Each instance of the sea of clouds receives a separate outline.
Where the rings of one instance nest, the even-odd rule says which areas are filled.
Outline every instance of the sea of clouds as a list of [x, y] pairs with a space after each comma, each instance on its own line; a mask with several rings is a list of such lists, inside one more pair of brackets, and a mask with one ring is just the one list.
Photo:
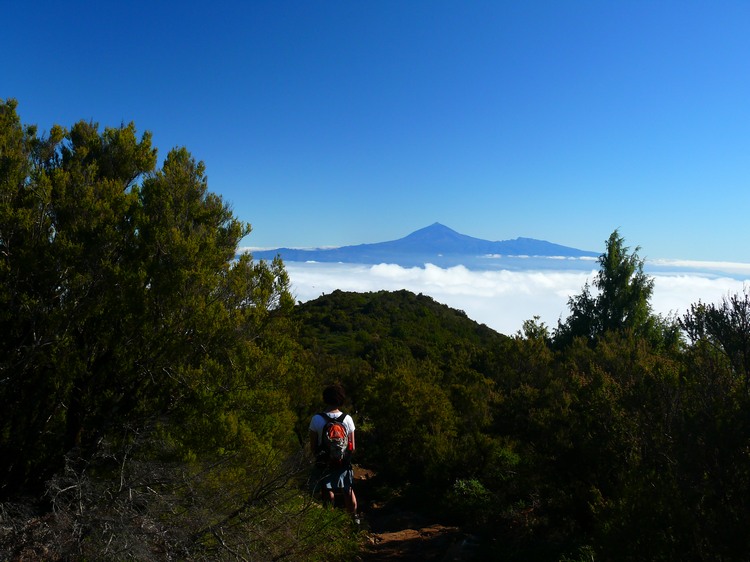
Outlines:
[[[361, 292], [406, 290], [427, 295], [439, 302], [463, 311], [472, 319], [510, 336], [521, 330], [524, 321], [536, 316], [551, 328], [556, 327], [559, 319], [565, 319], [569, 315], [568, 298], [581, 292], [586, 282], [591, 284], [596, 274], [596, 263], [589, 263], [582, 269], [566, 269], [561, 262], [560, 268], [477, 271], [461, 266], [443, 268], [428, 264], [423, 267], [406, 267], [390, 264], [371, 265], [287, 262], [285, 266], [290, 276], [293, 292], [298, 301], [305, 302], [336, 290]], [[654, 291], [651, 302], [654, 313], [682, 316], [694, 302], [717, 303], [729, 294], [740, 293], [750, 282], [750, 264], [661, 260], [647, 263], [645, 270], [654, 280]]]

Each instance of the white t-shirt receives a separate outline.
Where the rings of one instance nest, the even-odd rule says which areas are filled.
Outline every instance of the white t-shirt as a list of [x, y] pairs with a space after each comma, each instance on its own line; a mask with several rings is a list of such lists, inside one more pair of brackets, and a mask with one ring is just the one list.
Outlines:
[[[319, 445], [321, 442], [323, 429], [328, 422], [328, 420], [323, 419], [323, 415], [317, 414], [312, 417], [309, 427], [309, 430], [315, 432], [317, 435]], [[349, 436], [355, 431], [355, 425], [351, 416], [347, 414], [342, 422], [347, 429]], [[343, 413], [339, 411], [335, 413], [331, 412], [326, 412], [324, 415], [331, 419], [336, 419]]]

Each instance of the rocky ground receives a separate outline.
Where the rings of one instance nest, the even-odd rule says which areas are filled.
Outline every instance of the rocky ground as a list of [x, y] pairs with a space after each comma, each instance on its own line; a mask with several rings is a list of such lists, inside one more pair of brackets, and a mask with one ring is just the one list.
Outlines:
[[403, 561], [414, 560], [447, 562], [472, 560], [474, 556], [475, 544], [472, 538], [457, 527], [442, 524], [427, 515], [413, 512], [397, 506], [397, 502], [374, 498], [373, 479], [375, 475], [372, 471], [359, 467], [355, 467], [355, 489], [358, 496], [359, 508], [363, 516], [362, 524], [366, 542], [361, 561], [366, 562], [387, 561], [394, 560]]

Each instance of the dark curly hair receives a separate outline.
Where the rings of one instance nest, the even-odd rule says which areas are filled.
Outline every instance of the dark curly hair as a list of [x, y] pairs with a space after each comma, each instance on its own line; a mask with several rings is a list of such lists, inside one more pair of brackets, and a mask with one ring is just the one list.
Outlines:
[[327, 387], [323, 390], [323, 400], [327, 405], [339, 408], [345, 403], [346, 396], [344, 388], [338, 384], [334, 384]]

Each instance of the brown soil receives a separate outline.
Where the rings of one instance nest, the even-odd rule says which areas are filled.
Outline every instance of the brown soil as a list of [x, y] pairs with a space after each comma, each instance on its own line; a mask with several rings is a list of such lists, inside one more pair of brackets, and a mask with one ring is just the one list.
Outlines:
[[358, 498], [359, 510], [363, 516], [363, 525], [366, 541], [361, 560], [368, 562], [395, 560], [403, 561], [414, 560], [447, 562], [472, 560], [473, 555], [472, 540], [458, 527], [445, 525], [436, 521], [428, 516], [399, 508], [392, 502], [378, 500], [372, 497], [372, 480], [376, 474], [365, 468], [355, 467], [355, 488]]

